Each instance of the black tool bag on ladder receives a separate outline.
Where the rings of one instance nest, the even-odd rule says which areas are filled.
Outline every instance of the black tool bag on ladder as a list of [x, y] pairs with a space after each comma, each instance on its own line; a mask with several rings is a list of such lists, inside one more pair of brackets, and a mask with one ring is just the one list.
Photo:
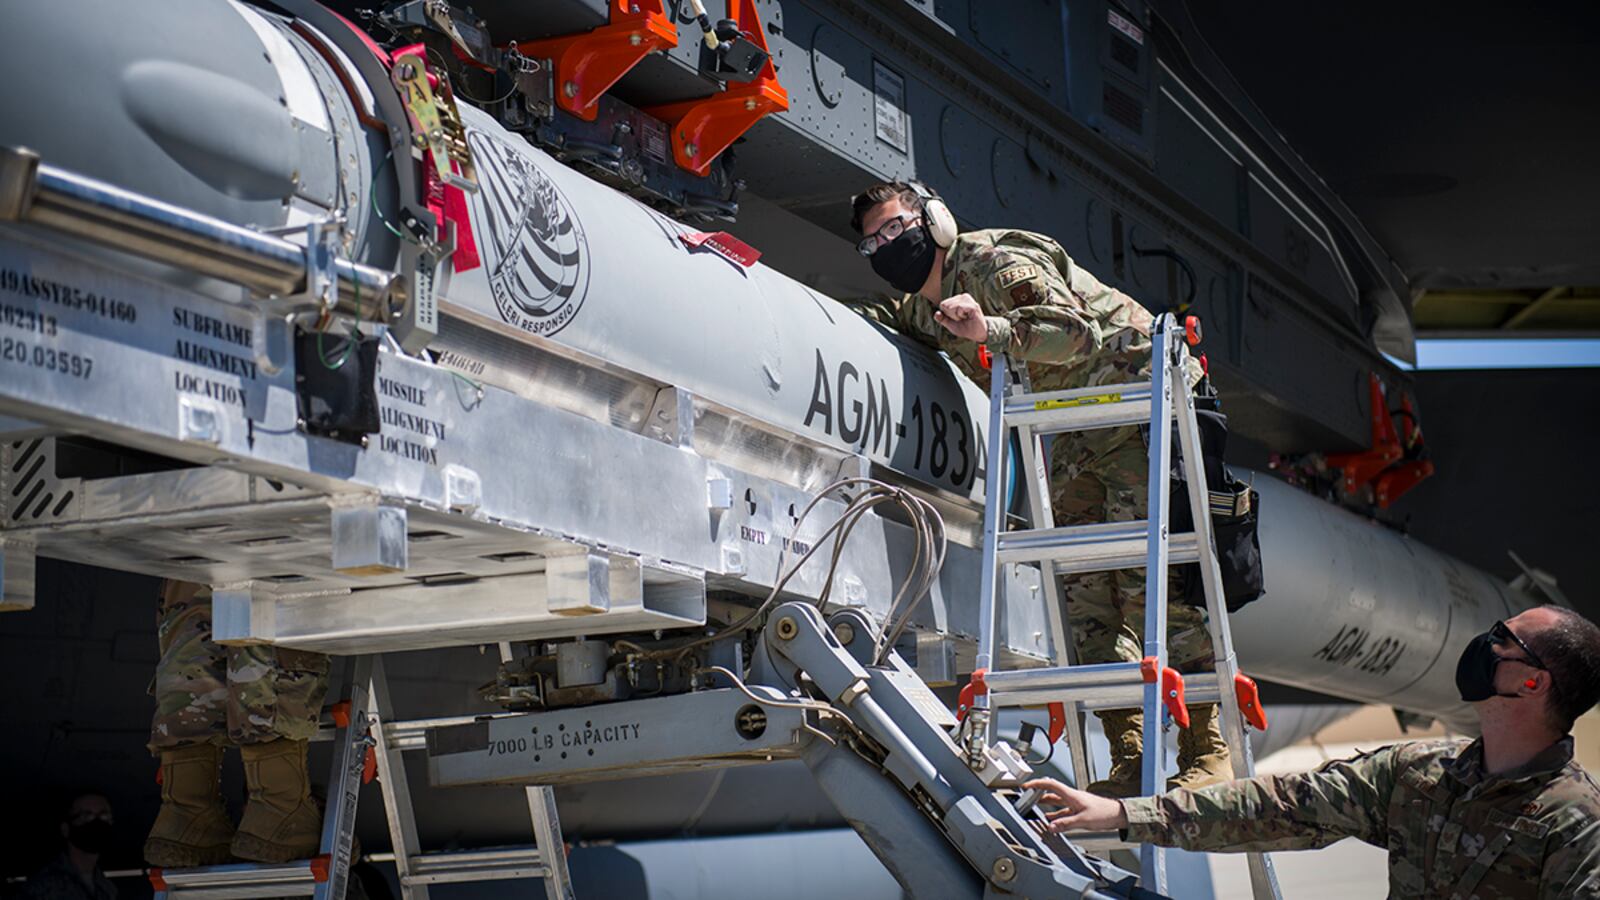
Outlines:
[[[1207, 378], [1196, 389], [1195, 406], [1205, 473], [1209, 491], [1209, 505], [1220, 566], [1225, 604], [1230, 614], [1260, 597], [1264, 589], [1262, 560], [1258, 535], [1259, 494], [1248, 484], [1236, 480], [1223, 462], [1228, 432], [1227, 417], [1220, 412], [1220, 403]], [[1169, 522], [1172, 534], [1194, 530], [1187, 482], [1180, 462], [1174, 461]], [[1204, 607], [1206, 602], [1198, 564], [1180, 566], [1177, 599], [1191, 606]]]

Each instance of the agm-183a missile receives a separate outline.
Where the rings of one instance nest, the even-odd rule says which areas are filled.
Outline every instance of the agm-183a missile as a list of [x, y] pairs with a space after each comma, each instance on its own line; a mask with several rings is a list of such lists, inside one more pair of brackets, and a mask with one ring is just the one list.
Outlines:
[[[440, 363], [476, 380], [628, 430], [671, 429], [653, 421], [661, 389], [672, 385], [695, 397], [695, 453], [809, 491], [831, 482], [847, 461], [864, 458], [939, 502], [958, 540], [972, 545], [982, 505], [988, 395], [939, 356], [862, 319], [850, 309], [759, 262], [747, 266], [707, 247], [705, 235], [555, 160], [465, 102], [459, 111], [479, 186], [455, 212], [456, 248], [439, 281], [441, 323], [428, 348]], [[382, 125], [385, 82], [372, 83], [373, 59], [357, 60], [348, 36], [326, 34], [332, 17], [294, 24], [238, 3], [76, 1], [21, 6], [7, 13], [12, 48], [0, 60], [6, 83], [30, 87], [0, 95], [0, 146], [29, 146], [55, 165], [243, 226], [283, 230], [338, 211], [348, 219], [346, 254], [370, 265], [392, 268], [406, 223], [394, 221], [397, 165]], [[1488, 574], [1263, 475], [1257, 477], [1267, 594], [1232, 618], [1243, 669], [1272, 681], [1461, 722], [1467, 717], [1452, 682], [1457, 650], [1472, 636], [1533, 601]], [[396, 438], [395, 453], [426, 455], [431, 446], [422, 432]], [[76, 62], [72, 78], [39, 78], [68, 49]], [[216, 391], [237, 385], [237, 378], [218, 372]]]
[[[972, 497], [975, 513], [981, 512], [981, 452], [988, 415], [987, 394], [942, 359], [889, 334], [826, 297], [758, 263], [747, 269], [687, 248], [682, 238], [693, 231], [562, 165], [471, 109], [466, 110], [484, 190], [469, 201], [485, 265], [452, 277], [445, 311], [458, 322], [496, 333], [514, 329], [549, 336], [565, 348], [680, 386], [747, 417], [819, 444], [859, 453], [921, 483]], [[1530, 602], [1502, 582], [1402, 535], [1284, 484], [1269, 475], [1252, 476], [1262, 496], [1261, 537], [1267, 592], [1232, 618], [1239, 654], [1250, 673], [1337, 696], [1456, 719], [1463, 710], [1454, 687], [1455, 647]], [[473, 364], [472, 339], [447, 327], [441, 345], [479, 376], [545, 397], [549, 388], [509, 358], [497, 367]], [[787, 475], [802, 484], [822, 473], [796, 468]], [[704, 448], [713, 455], [733, 448]]]

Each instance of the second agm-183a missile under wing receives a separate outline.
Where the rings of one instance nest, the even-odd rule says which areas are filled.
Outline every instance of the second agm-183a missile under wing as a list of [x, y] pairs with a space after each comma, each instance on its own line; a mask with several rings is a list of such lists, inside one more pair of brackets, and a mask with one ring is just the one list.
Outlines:
[[[165, 286], [123, 288], [105, 272], [131, 264], [106, 254], [106, 234], [56, 244], [26, 220], [7, 226], [0, 296], [36, 329], [6, 321], [16, 353], [0, 393], [15, 437], [92, 419], [95, 399], [137, 382], [137, 397], [118, 424], [129, 444], [248, 473], [306, 472], [305, 491], [323, 490], [334, 478], [407, 485], [413, 505], [410, 563], [403, 571], [355, 576], [328, 563], [327, 546], [267, 554], [269, 533], [225, 542], [193, 520], [186, 536], [135, 522], [92, 489], [100, 476], [63, 465], [41, 476], [80, 486], [77, 500], [38, 512], [10, 497], [6, 540], [42, 554], [242, 587], [218, 625], [233, 637], [344, 653], [486, 640], [501, 611], [462, 606], [481, 626], [458, 631], [434, 600], [484, 595], [463, 583], [536, 576], [548, 557], [650, 613], [609, 626], [563, 609], [516, 623], [503, 637], [521, 639], [700, 624], [706, 596], [758, 597], [773, 583], [781, 551], [802, 551], [824, 526], [813, 522], [789, 539], [809, 495], [843, 473], [881, 473], [924, 494], [944, 512], [957, 546], [916, 627], [955, 639], [964, 665], [974, 631], [987, 397], [941, 357], [862, 319], [848, 308], [696, 230], [562, 164], [464, 101], [459, 119], [478, 185], [441, 207], [456, 244], [437, 274], [440, 320], [423, 359], [384, 349], [376, 355], [380, 428], [364, 446], [296, 432], [294, 370], [259, 311], [214, 280], [185, 276], [181, 258], [136, 270]], [[52, 46], [92, 44], [91, 66], [71, 82], [44, 82], [0, 99], [0, 144], [35, 149], [46, 164], [258, 231], [297, 232], [320, 217], [343, 216], [333, 252], [378, 270], [394, 269], [410, 241], [399, 180], [411, 174], [379, 127], [389, 82], [375, 82], [365, 45], [325, 31], [336, 19], [290, 22], [240, 4], [177, 3], [142, 6], [80, 0], [78, 14], [32, 6], [10, 14], [19, 49], [0, 66], [18, 84]], [[1455, 647], [1530, 601], [1490, 575], [1261, 475], [1265, 596], [1233, 618], [1244, 669], [1269, 680], [1462, 722], [1465, 712], [1451, 685]], [[876, 546], [856, 548], [841, 561], [834, 602], [883, 609], [906, 551], [903, 525], [885, 519]], [[1026, 572], [1011, 578], [1007, 646], [1021, 660], [1050, 653]], [[506, 523], [530, 538], [451, 552], [454, 536], [482, 541], [485, 522]], [[120, 40], [126, 33], [189, 33], [198, 28], [207, 41], [143, 43]], [[363, 601], [370, 588], [408, 585], [415, 602]], [[33, 363], [45, 358], [102, 362], [76, 376]], [[109, 352], [119, 340], [148, 351], [125, 368]], [[668, 509], [683, 484], [702, 485], [693, 509]], [[89, 290], [129, 314], [59, 299]], [[822, 577], [812, 571], [790, 588], [817, 597]], [[530, 431], [518, 431], [517, 415], [551, 409]], [[548, 436], [576, 419], [589, 422], [564, 442]]]

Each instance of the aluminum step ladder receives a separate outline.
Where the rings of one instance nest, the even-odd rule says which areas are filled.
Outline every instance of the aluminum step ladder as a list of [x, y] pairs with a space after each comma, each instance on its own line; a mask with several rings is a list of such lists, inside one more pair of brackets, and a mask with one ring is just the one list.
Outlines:
[[181, 869], [150, 869], [156, 900], [309, 896], [322, 900], [342, 900], [349, 880], [357, 803], [362, 785], [376, 776], [381, 790], [393, 851], [363, 856], [367, 861], [395, 863], [403, 900], [429, 900], [429, 885], [459, 882], [535, 878], [542, 880], [548, 900], [574, 900], [553, 792], [549, 787], [526, 787], [534, 841], [532, 846], [422, 853], [402, 756], [403, 752], [424, 749], [426, 729], [475, 722], [482, 717], [468, 716], [406, 721], [391, 720], [393, 703], [380, 656], [357, 656], [347, 661], [350, 674], [341, 700], [332, 706], [334, 728], [324, 728], [317, 739], [332, 739], [334, 748], [319, 855], [309, 859], [280, 864], [244, 863]]
[[[1236, 778], [1254, 775], [1253, 757], [1241, 709], [1265, 728], [1253, 682], [1238, 673], [1214, 543], [1194, 399], [1184, 375], [1189, 357], [1185, 337], [1198, 342], [1198, 327], [1180, 329], [1171, 313], [1154, 323], [1150, 382], [1029, 393], [1025, 367], [1013, 371], [1004, 355], [993, 356], [983, 561], [986, 573], [980, 596], [979, 634], [972, 713], [980, 720], [969, 733], [986, 744], [993, 738], [993, 708], [1051, 705], [1054, 718], [1063, 713], [1075, 779], [1081, 788], [1092, 780], [1082, 717], [1087, 711], [1142, 707], [1146, 724], [1141, 784], [1143, 796], [1164, 792], [1167, 757], [1163, 711], [1187, 727], [1186, 703], [1221, 703], [1222, 725]], [[1049, 462], [1041, 439], [1046, 435], [1141, 424], [1150, 426], [1147, 520], [1055, 528], [1049, 488]], [[1079, 665], [1062, 597], [1059, 576], [1140, 567], [1147, 569], [1143, 661]], [[1021, 563], [1047, 567], [1043, 585], [1057, 666], [1019, 670], [998, 670], [995, 656], [1000, 622], [996, 584], [1003, 565]], [[1199, 562], [1208, 614], [1208, 628], [1216, 662], [1214, 672], [1185, 678], [1167, 666], [1167, 595], [1169, 566]], [[1171, 535], [1167, 526], [1174, 417], [1196, 532]], [[1018, 433], [1020, 477], [1025, 484], [1032, 529], [1007, 531], [1005, 486], [1010, 478], [1009, 434]], [[1144, 888], [1166, 894], [1164, 849], [1147, 845], [1139, 853]], [[1249, 854], [1254, 897], [1278, 898], [1275, 874], [1266, 854]], [[1097, 836], [1096, 849], [1116, 847], [1115, 835]]]

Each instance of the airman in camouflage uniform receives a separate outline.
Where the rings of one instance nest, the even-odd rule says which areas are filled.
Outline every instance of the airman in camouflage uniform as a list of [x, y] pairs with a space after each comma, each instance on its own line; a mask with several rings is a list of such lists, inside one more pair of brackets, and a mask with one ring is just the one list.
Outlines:
[[[149, 748], [161, 758], [162, 807], [145, 846], [146, 859], [154, 865], [175, 867], [218, 864], [237, 857], [275, 863], [309, 855], [317, 849], [321, 816], [310, 797], [305, 763], [306, 743], [315, 732], [328, 685], [329, 659], [325, 655], [269, 646], [220, 646], [212, 641], [212, 607], [209, 587], [169, 580], [163, 584], [158, 622], [159, 658], [151, 691], [157, 700]], [[239, 745], [251, 797], [236, 831], [220, 798], [219, 775], [224, 745]]]
[[1178, 789], [1159, 796], [1118, 800], [1096, 796], [1047, 778], [1025, 783], [1038, 791], [1047, 831], [1058, 833], [1121, 829], [1129, 840], [1207, 852], [1275, 851], [1320, 848], [1348, 836], [1388, 849], [1390, 897], [1471, 898], [1600, 898], [1600, 787], [1573, 759], [1574, 722], [1600, 703], [1600, 628], [1569, 608], [1549, 605], [1529, 608], [1470, 639], [1455, 665], [1455, 681], [1462, 702], [1471, 704], [1482, 735], [1477, 739], [1403, 743], [1349, 759], [1330, 762], [1313, 772], [1242, 779], [1195, 790]]
[[118, 891], [99, 866], [95, 865], [92, 872], [86, 873], [76, 867], [67, 853], [63, 852], [42, 869], [28, 877], [16, 895], [17, 900], [118, 900]]
[[117, 900], [118, 892], [101, 867], [101, 855], [112, 847], [115, 836], [114, 816], [109, 799], [97, 792], [85, 791], [72, 798], [59, 827], [67, 844], [52, 861], [28, 877], [16, 896], [16, 900]]
[[1157, 843], [1197, 851], [1265, 851], [1315, 849], [1350, 836], [1388, 850], [1390, 897], [1512, 898], [1600, 897], [1600, 787], [1573, 759], [1573, 740], [1569, 735], [1516, 770], [1493, 776], [1484, 774], [1482, 740], [1403, 743], [1348, 760], [1330, 762], [1314, 772], [1243, 780], [1193, 791], [1179, 790], [1155, 797], [1124, 799], [1128, 840]]
[[[995, 229], [961, 233], [945, 251], [939, 278], [939, 297], [971, 296], [983, 313], [987, 350], [1025, 362], [1033, 391], [1048, 391], [1149, 380], [1153, 316], [1134, 299], [1107, 286], [1075, 263], [1057, 242], [1026, 231]], [[1148, 500], [1148, 454], [1138, 426], [1057, 435], [1050, 449], [1051, 497], [1057, 525], [1082, 525], [1144, 519]], [[1138, 661], [1143, 655], [1145, 571], [1132, 569], [1067, 577], [1067, 611], [1081, 662]], [[979, 343], [958, 336], [935, 317], [940, 305], [922, 294], [908, 294], [897, 300], [879, 299], [857, 306], [863, 314], [946, 353], [964, 373], [986, 389], [991, 378], [978, 359]], [[1178, 786], [1210, 785], [1232, 774], [1214, 705], [1191, 706], [1191, 728], [1180, 732]], [[1124, 797], [1138, 792], [1142, 749], [1142, 714], [1136, 711], [1099, 712], [1112, 748], [1113, 771], [1091, 789]], [[1169, 660], [1182, 671], [1209, 669], [1213, 661], [1204, 610], [1176, 602], [1169, 604]], [[1200, 365], [1190, 362], [1189, 387], [1201, 379]]]
[[160, 656], [152, 689], [157, 703], [149, 745], [153, 753], [201, 742], [252, 744], [283, 738], [307, 741], [315, 732], [328, 685], [329, 659], [325, 655], [263, 645], [221, 647], [211, 640], [211, 591], [207, 586], [167, 581], [163, 586], [158, 625]]
[[[1023, 231], [985, 230], [961, 234], [946, 255], [941, 285], [944, 295], [970, 294], [987, 315], [988, 351], [1025, 361], [1033, 391], [1050, 391], [1143, 381], [1150, 377], [1152, 315], [1129, 296], [1104, 285], [1070, 259], [1058, 244], [1046, 237]], [[1064, 434], [1051, 441], [1052, 506], [1059, 526], [1137, 520], [1145, 515], [1148, 487], [1148, 455], [1138, 426]], [[1087, 661], [1137, 660], [1142, 656], [1144, 571], [1137, 569], [1073, 577], [1068, 583], [1075, 634]], [[946, 353], [964, 373], [987, 389], [990, 376], [978, 360], [978, 344], [955, 336], [934, 320], [935, 305], [912, 295], [868, 312], [882, 322], [882, 309], [893, 309], [886, 323]], [[1168, 613], [1174, 636], [1168, 653], [1179, 664], [1210, 666], [1210, 648], [1202, 610], [1175, 603]], [[1191, 372], [1191, 387], [1201, 376], [1196, 363]]]

